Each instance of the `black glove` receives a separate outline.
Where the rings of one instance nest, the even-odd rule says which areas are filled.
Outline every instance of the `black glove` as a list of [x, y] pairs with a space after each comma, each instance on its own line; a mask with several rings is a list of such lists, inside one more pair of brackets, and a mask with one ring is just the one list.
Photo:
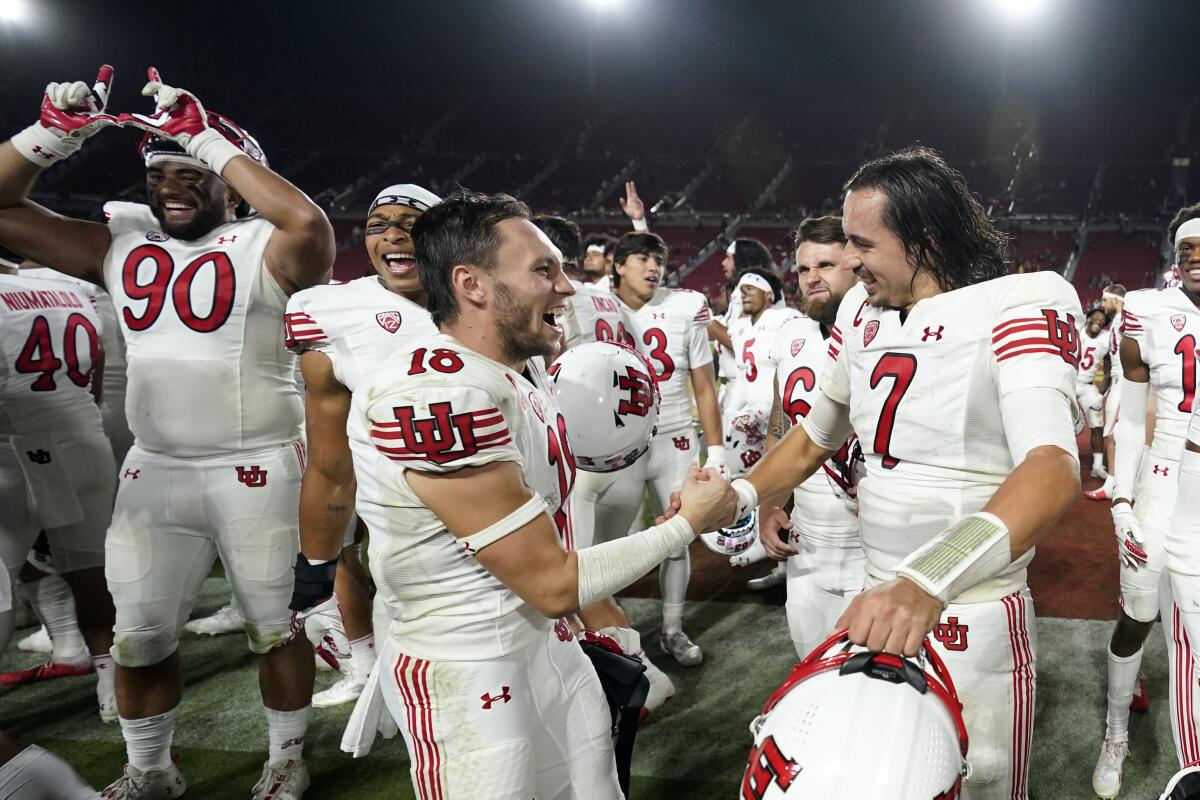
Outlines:
[[333, 593], [338, 558], [312, 565], [303, 553], [299, 553], [294, 568], [294, 589], [289, 608], [294, 611], [301, 612], [308, 610], [330, 597]]

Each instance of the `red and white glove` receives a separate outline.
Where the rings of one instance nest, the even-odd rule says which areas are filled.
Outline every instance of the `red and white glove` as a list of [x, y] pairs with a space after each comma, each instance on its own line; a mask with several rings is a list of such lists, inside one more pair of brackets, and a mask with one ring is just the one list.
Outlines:
[[1114, 504], [1111, 509], [1119, 551], [1120, 558], [1127, 567], [1134, 569], [1147, 565], [1148, 555], [1144, 549], [1144, 541], [1140, 529], [1140, 525], [1129, 503], [1123, 501]]
[[156, 68], [148, 68], [149, 79], [140, 94], [156, 99], [155, 116], [126, 113], [119, 115], [121, 124], [135, 127], [176, 142], [192, 156], [202, 161], [219, 176], [231, 159], [244, 153], [219, 132], [209, 127], [207, 113], [198, 98], [186, 90], [164, 84]]
[[49, 83], [46, 88], [37, 122], [12, 137], [11, 142], [21, 155], [40, 167], [45, 167], [74, 154], [82, 145], [83, 141], [105, 127], [119, 123], [118, 119], [105, 112], [113, 77], [113, 67], [103, 64], [99, 69], [95, 83], [90, 87], [82, 81], [67, 83]]

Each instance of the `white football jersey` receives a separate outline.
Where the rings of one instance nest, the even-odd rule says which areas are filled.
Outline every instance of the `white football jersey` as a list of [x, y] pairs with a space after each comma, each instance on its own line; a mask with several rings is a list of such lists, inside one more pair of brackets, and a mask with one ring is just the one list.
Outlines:
[[[819, 393], [819, 380], [830, 361], [827, 355], [827, 344], [819, 323], [807, 316], [797, 315], [785, 321], [777, 332], [771, 345], [771, 358], [778, 387], [782, 411], [793, 426], [808, 414]], [[795, 489], [792, 518], [805, 535], [819, 545], [854, 548], [859, 545], [857, 517], [851, 504], [834, 493], [832, 482], [845, 482], [839, 465], [832, 458]]]
[[738, 363], [733, 385], [726, 397], [725, 408], [728, 414], [744, 408], [765, 408], [769, 412], [773, 399], [773, 388], [772, 379], [775, 373], [775, 357], [773, 345], [782, 327], [801, 316], [798, 311], [786, 307], [765, 309], [756, 323], [748, 316], [741, 316], [729, 330]]
[[[1075, 289], [1055, 272], [1010, 275], [923, 299], [902, 319], [899, 310], [869, 307], [865, 288], [858, 284], [844, 296], [830, 344], [836, 360], [822, 377], [821, 390], [832, 399], [847, 406], [866, 459], [866, 474], [858, 485], [859, 521], [870, 574], [890, 580], [898, 563], [962, 516], [979, 511], [1015, 467], [1005, 429], [1022, 423], [1002, 416], [1000, 398], [1033, 387], [1057, 390], [1073, 408], [1079, 355], [1078, 320], [1083, 316]], [[1032, 549], [997, 577], [969, 591], [959, 602], [995, 599], [1022, 586]], [[1074, 450], [1074, 433], [1070, 429], [1058, 432], [1065, 446]]]
[[1167, 289], [1142, 289], [1126, 294], [1121, 327], [1121, 335], [1138, 342], [1143, 362], [1150, 367], [1150, 380], [1155, 396], [1156, 422], [1150, 452], [1161, 458], [1176, 460], [1181, 456], [1196, 389], [1196, 352], [1197, 338], [1200, 334], [1200, 310], [1179, 287]]
[[616, 341], [634, 346], [628, 317], [611, 290], [598, 288], [594, 285], [570, 280], [576, 292], [567, 299], [567, 309], [560, 322], [564, 330], [564, 351], [582, 343], [601, 341]]
[[502, 461], [517, 462], [530, 489], [542, 497], [568, 549], [572, 543], [566, 502], [576, 475], [562, 418], [539, 359], [530, 359], [523, 375], [471, 350], [447, 335], [440, 334], [419, 342], [412, 352], [377, 369], [355, 390], [347, 428], [358, 482], [356, 509], [371, 531], [370, 561], [373, 574], [393, 618], [391, 633], [404, 652], [420, 658], [440, 660], [477, 660], [501, 658], [547, 634], [552, 624], [492, 575], [419, 499], [404, 480], [407, 470], [440, 473]]
[[84, 428], [101, 431], [101, 414], [95, 398], [94, 369], [102, 357], [101, 323], [89, 296], [74, 283], [30, 276], [0, 274], [0, 435], [9, 435]]
[[621, 303], [633, 329], [634, 342], [648, 358], [655, 371], [661, 395], [658, 436], [674, 432], [692, 425], [691, 401], [689, 393], [690, 370], [710, 364], [713, 357], [708, 342], [707, 328], [711, 315], [706, 298], [701, 293], [684, 289], [659, 288], [648, 302], [635, 311]]
[[138, 447], [176, 457], [206, 457], [278, 445], [301, 438], [302, 406], [294, 378], [294, 356], [283, 347], [283, 319], [287, 297], [266, 268], [263, 255], [274, 226], [256, 215], [220, 225], [198, 240], [186, 242], [165, 235], [146, 205], [110, 201], [104, 206], [113, 240], [104, 260], [103, 277], [117, 310], [127, 348], [128, 372], [126, 411]]
[[1081, 345], [1079, 369], [1077, 379], [1080, 384], [1089, 384], [1094, 383], [1097, 370], [1109, 346], [1111, 338], [1109, 329], [1104, 329], [1094, 337], [1087, 336], [1085, 325], [1080, 331], [1080, 339]]
[[438, 334], [427, 310], [384, 287], [374, 274], [342, 284], [315, 286], [297, 293], [288, 299], [285, 323], [285, 345], [297, 355], [309, 349], [325, 353], [331, 360], [335, 376], [342, 385], [353, 391], [374, 368], [410, 350], [414, 342]]
[[1110, 363], [1111, 381], [1110, 386], [1116, 386], [1118, 381], [1123, 378], [1123, 366], [1120, 359], [1119, 350], [1121, 335], [1120, 331], [1121, 327], [1119, 316], [1108, 329], [1108, 335], [1107, 352], [1109, 356]]

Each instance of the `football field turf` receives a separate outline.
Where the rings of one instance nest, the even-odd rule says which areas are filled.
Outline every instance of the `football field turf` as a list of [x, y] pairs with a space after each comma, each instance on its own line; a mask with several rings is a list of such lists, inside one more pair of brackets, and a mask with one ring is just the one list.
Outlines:
[[[659, 652], [653, 631], [658, 619], [658, 602], [635, 597], [622, 601], [635, 626], [643, 632], [649, 654], [676, 681], [676, 697], [644, 724], [637, 739], [632, 796], [641, 800], [734, 800], [750, 742], [748, 724], [795, 660], [781, 607], [772, 603], [780, 594], [761, 602], [695, 601], [686, 608], [685, 627], [705, 651], [705, 662], [695, 669], [684, 669]], [[181, 644], [187, 684], [175, 741], [180, 766], [189, 780], [188, 799], [201, 800], [247, 797], [265, 758], [265, 728], [256, 685], [256, 666], [242, 636], [199, 637], [187, 634]], [[1037, 714], [1030, 784], [1032, 796], [1044, 800], [1091, 798], [1090, 779], [1103, 727], [1106, 674], [1103, 645], [1112, 629], [1109, 621], [1043, 618], [1039, 621]], [[92, 678], [72, 678], [0, 691], [0, 727], [61, 753], [98, 788], [117, 776], [125, 755], [117, 725], [103, 725], [96, 714]], [[313, 780], [307, 799], [413, 798], [401, 739], [377, 742], [369, 758], [354, 760], [337, 749], [351, 706], [315, 710], [306, 749]], [[1144, 664], [1152, 696], [1151, 712], [1132, 721], [1132, 748], [1121, 798], [1152, 800], [1175, 769], [1166, 698], [1165, 646], [1157, 626], [1147, 645]], [[209, 579], [197, 610], [207, 613], [224, 603], [226, 589], [223, 579]], [[33, 664], [35, 658], [12, 651], [1, 665], [6, 670]], [[318, 673], [318, 690], [334, 681], [331, 672]], [[730, 578], [739, 583], [748, 573], [730, 569]]]

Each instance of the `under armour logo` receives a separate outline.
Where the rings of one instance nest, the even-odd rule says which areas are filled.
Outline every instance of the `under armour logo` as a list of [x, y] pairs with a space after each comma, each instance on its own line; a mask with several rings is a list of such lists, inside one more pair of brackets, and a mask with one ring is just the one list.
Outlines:
[[929, 341], [931, 338], [936, 341], [940, 341], [943, 337], [942, 336], [944, 329], [944, 325], [939, 325], [935, 330], [930, 327], [924, 327], [924, 333], [922, 337], [922, 341]]
[[226, 237], [222, 235], [218, 237], [217, 244], [224, 244], [227, 242], [232, 243], [236, 241], [237, 235]]
[[123, 477], [128, 479], [135, 480], [139, 478], [140, 474], [140, 469], [134, 469], [126, 468], [123, 473]]
[[249, 487], [256, 488], [266, 486], [267, 470], [263, 470], [259, 466], [255, 465], [248, 468], [241, 466], [236, 467], [238, 481]]
[[482, 707], [485, 710], [490, 710], [495, 702], [502, 702], [505, 704], [511, 702], [510, 687], [506, 685], [502, 687], [502, 693], [496, 696], [485, 693], [481, 695]]
[[43, 449], [27, 451], [27, 456], [32, 463], [39, 464], [48, 464], [52, 460], [50, 452]]
[[940, 623], [935, 627], [933, 632], [934, 638], [941, 643], [946, 650], [958, 652], [965, 651], [968, 647], [968, 635], [969, 625], [959, 624], [958, 616], [950, 616], [945, 623]]
[[37, 145], [32, 148], [32, 152], [37, 155], [41, 158], [45, 160], [53, 160], [53, 155], [45, 151], [40, 145]]
[[1153, 474], [1167, 476], [1169, 473], [1169, 467], [1155, 464], [1153, 468]]
[[682, 451], [686, 451], [690, 450], [690, 437], [685, 435], [684, 436], [672, 437], [673, 444], [676, 449]]
[[651, 315], [652, 320], [664, 320], [668, 317], [666, 312], [652, 312]]

